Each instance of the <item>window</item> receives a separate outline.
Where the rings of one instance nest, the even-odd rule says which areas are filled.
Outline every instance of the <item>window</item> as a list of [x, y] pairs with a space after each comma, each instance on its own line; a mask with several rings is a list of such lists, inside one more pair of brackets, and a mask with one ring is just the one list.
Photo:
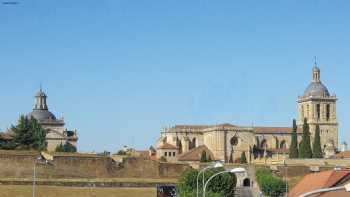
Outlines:
[[174, 152], [173, 152], [173, 153], [174, 158], [176, 153]]
[[169, 157], [171, 157], [171, 152], [168, 152]]
[[316, 105], [317, 119], [320, 119], [320, 104], [318, 104]]
[[164, 152], [164, 156], [167, 157], [167, 152]]
[[232, 146], [236, 146], [238, 143], [238, 138], [235, 136], [230, 139], [230, 143]]
[[326, 106], [326, 120], [328, 121], [330, 118], [330, 106], [328, 103]]

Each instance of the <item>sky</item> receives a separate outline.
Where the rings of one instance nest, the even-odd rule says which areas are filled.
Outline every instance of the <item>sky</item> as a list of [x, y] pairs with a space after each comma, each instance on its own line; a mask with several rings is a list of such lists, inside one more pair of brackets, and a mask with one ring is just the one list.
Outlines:
[[78, 129], [78, 150], [87, 152], [104, 150], [115, 152], [125, 145], [145, 150], [159, 138], [161, 128], [181, 124], [211, 124], [228, 123], [245, 126], [291, 126], [293, 118], [297, 118], [297, 97], [302, 94], [311, 80], [315, 55], [321, 72], [321, 79], [331, 93], [338, 97], [337, 108], [340, 141], [350, 142], [349, 123], [350, 105], [349, 77], [350, 71], [349, 59], [350, 45], [350, 1], [312, 0], [307, 1], [287, 0], [256, 1], [168, 0], [75, 0], [16, 0], [19, 4], [5, 4], [1, 0], [0, 11], [0, 130], [4, 130], [16, 122], [20, 114], [29, 113], [32, 109], [35, 95], [41, 84], [48, 97], [49, 109], [58, 117], [64, 116], [67, 129]]

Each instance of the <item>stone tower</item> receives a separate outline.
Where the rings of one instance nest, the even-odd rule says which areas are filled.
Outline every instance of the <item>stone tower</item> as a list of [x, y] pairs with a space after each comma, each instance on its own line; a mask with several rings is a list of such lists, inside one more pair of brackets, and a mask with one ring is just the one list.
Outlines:
[[299, 96], [298, 101], [298, 110], [299, 114], [298, 125], [301, 129], [302, 127], [304, 118], [306, 118], [310, 126], [311, 142], [313, 141], [316, 125], [319, 125], [320, 129], [321, 142], [321, 146], [327, 156], [332, 154], [338, 146], [338, 126], [336, 114], [336, 103], [337, 99], [335, 95], [330, 95], [330, 94], [327, 88], [321, 81], [320, 70], [317, 66], [315, 61], [315, 65], [312, 71], [312, 81], [306, 89], [303, 96]]

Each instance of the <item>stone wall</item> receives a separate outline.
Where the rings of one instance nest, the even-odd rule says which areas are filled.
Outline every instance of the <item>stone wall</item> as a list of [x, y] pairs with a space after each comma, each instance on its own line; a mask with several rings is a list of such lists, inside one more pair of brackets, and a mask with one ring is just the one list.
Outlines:
[[[68, 154], [66, 155], [62, 154], [60, 155], [54, 155], [53, 160], [51, 165], [47, 164], [37, 164], [36, 166], [37, 176], [41, 178], [124, 178], [128, 177], [141, 178], [177, 178], [185, 170], [189, 168], [189, 165], [183, 164], [160, 163], [157, 161], [150, 160], [143, 158], [124, 158], [121, 163], [116, 162], [109, 157], [92, 155], [78, 154]], [[0, 151], [0, 177], [13, 178], [25, 178], [32, 177], [35, 158], [39, 156], [39, 153], [33, 152], [27, 153]]]

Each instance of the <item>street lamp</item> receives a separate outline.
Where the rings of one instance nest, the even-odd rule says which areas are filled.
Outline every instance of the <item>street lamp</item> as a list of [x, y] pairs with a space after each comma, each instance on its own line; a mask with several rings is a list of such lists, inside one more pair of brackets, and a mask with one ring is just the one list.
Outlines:
[[207, 169], [214, 168], [218, 168], [223, 167], [223, 164], [220, 162], [215, 162], [215, 164], [213, 165], [208, 166], [204, 168], [198, 173], [197, 178], [197, 197], [199, 197], [199, 187], [198, 189], [199, 185], [199, 181], [198, 178], [199, 180], [199, 176], [202, 172], [203, 175], [203, 179], [202, 182], [203, 180], [202, 186], [204, 186], [204, 173]]
[[305, 197], [310, 196], [314, 194], [326, 192], [341, 190], [345, 189], [347, 191], [345, 192], [350, 192], [350, 183], [348, 184], [347, 184], [343, 186], [329, 188], [319, 189], [305, 193], [299, 196], [300, 197]]
[[205, 197], [205, 191], [208, 184], [215, 176], [225, 173], [235, 173], [233, 174], [240, 173], [244, 173], [247, 171], [243, 168], [234, 168], [234, 169], [222, 171], [215, 174], [210, 177], [207, 181], [204, 186], [203, 193], [204, 191], [203, 196], [204, 197]]
[[48, 164], [52, 165], [49, 161], [45, 159], [41, 156], [37, 156], [39, 157], [35, 158], [34, 162], [33, 173], [33, 180], [32, 193], [32, 197], [35, 197], [35, 193], [36, 179], [36, 164], [39, 163], [39, 162], [44, 160], [45, 162], [42, 164]]

